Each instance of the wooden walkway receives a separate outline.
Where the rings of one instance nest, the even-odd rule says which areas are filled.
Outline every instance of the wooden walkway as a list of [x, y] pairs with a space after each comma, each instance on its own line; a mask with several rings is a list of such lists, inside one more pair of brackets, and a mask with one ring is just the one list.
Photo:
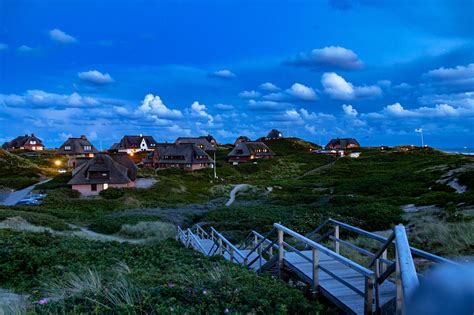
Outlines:
[[[177, 239], [187, 247], [191, 247], [207, 256], [219, 255], [231, 262], [245, 266], [257, 272], [276, 271], [280, 275], [284, 271], [310, 286], [311, 290], [324, 296], [346, 314], [404, 314], [404, 301], [418, 284], [418, 279], [412, 255], [416, 255], [436, 263], [454, 263], [448, 260], [409, 246], [404, 227], [398, 225], [390, 237], [386, 238], [334, 220], [328, 220], [306, 237], [275, 222], [273, 229], [265, 237], [254, 230], [248, 237], [254, 239], [248, 244], [246, 239], [238, 248], [212, 227], [208, 233], [198, 225], [193, 229], [182, 230], [178, 227]], [[382, 243], [376, 254], [340, 238], [340, 228]], [[371, 258], [368, 266], [364, 266], [340, 254], [341, 245]], [[391, 260], [388, 256], [388, 249], [392, 245], [396, 254]], [[322, 245], [322, 240], [333, 241], [333, 249]], [[319, 234], [315, 241], [309, 238]], [[331, 225], [335, 227], [324, 233]], [[271, 236], [278, 236], [272, 240]]]
[[[322, 270], [319, 271], [319, 289], [324, 296], [330, 300], [341, 309], [348, 313], [364, 314], [364, 301], [365, 277], [357, 272], [323, 253], [320, 253], [319, 260], [320, 267], [322, 267], [339, 278], [349, 283], [359, 290], [360, 294], [354, 291], [328, 273]], [[301, 253], [308, 258], [306, 259], [293, 252], [285, 252], [284, 265], [297, 274], [301, 280], [308, 284], [313, 284], [313, 268], [312, 263], [308, 260], [311, 259], [312, 251], [308, 250]], [[396, 295], [396, 285], [391, 282], [384, 282], [380, 289], [381, 304], [383, 305], [390, 302]]]

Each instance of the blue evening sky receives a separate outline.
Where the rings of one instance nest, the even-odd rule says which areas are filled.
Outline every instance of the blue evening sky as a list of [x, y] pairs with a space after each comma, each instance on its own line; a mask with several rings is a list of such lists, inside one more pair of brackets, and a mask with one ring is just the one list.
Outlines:
[[324, 144], [332, 137], [355, 137], [364, 145], [419, 144], [419, 135], [413, 130], [423, 128], [426, 144], [439, 147], [474, 147], [474, 0], [311, 0], [305, 1], [159, 0], [0, 0], [0, 142], [28, 133], [35, 133], [50, 147], [57, 146], [69, 136], [87, 135], [95, 145], [106, 148], [125, 134], [151, 134], [158, 142], [172, 141], [179, 136], [212, 134], [221, 142], [230, 143], [240, 134], [256, 139], [275, 127], [285, 134]]

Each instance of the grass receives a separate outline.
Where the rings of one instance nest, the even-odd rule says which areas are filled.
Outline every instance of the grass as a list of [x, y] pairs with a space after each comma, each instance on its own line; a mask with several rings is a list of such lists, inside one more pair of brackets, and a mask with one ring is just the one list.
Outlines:
[[[206, 259], [192, 250], [183, 249], [175, 240], [145, 245], [136, 245], [94, 242], [73, 238], [54, 237], [47, 234], [36, 235], [6, 231], [0, 231], [0, 282], [3, 287], [32, 294], [33, 301], [45, 298], [56, 297], [55, 301], [51, 300], [46, 305], [34, 304], [30, 306], [32, 314], [68, 313], [125, 313], [129, 314], [172, 313], [222, 313], [227, 308], [231, 313], [278, 314], [294, 313], [299, 314], [314, 313], [322, 308], [314, 303], [308, 302], [299, 291], [288, 288], [283, 282], [265, 275], [257, 276], [252, 272], [226, 262], [219, 258]], [[117, 262], [120, 262], [119, 268], [117, 272]]]

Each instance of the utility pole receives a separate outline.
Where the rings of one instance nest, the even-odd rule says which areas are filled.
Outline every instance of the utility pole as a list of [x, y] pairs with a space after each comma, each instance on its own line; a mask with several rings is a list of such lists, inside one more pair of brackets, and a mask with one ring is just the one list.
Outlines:
[[423, 130], [422, 128], [419, 128], [415, 129], [415, 131], [416, 132], [420, 133], [421, 141], [421, 147], [424, 148], [424, 143], [423, 134]]
[[214, 169], [213, 167], [214, 171], [213, 169], [214, 175], [214, 179], [218, 178], [217, 177], [217, 173], [216, 169], [217, 165], [216, 160], [216, 151], [214, 151]]

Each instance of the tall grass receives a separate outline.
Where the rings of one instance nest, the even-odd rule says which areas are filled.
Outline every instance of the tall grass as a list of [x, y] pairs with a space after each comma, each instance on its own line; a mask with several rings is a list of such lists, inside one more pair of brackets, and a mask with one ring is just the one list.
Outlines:
[[163, 222], [155, 221], [150, 221], [146, 222], [140, 222], [134, 225], [128, 224], [123, 224], [118, 234], [125, 237], [134, 238], [144, 238], [159, 241], [172, 238], [176, 235], [176, 226], [172, 224]]

